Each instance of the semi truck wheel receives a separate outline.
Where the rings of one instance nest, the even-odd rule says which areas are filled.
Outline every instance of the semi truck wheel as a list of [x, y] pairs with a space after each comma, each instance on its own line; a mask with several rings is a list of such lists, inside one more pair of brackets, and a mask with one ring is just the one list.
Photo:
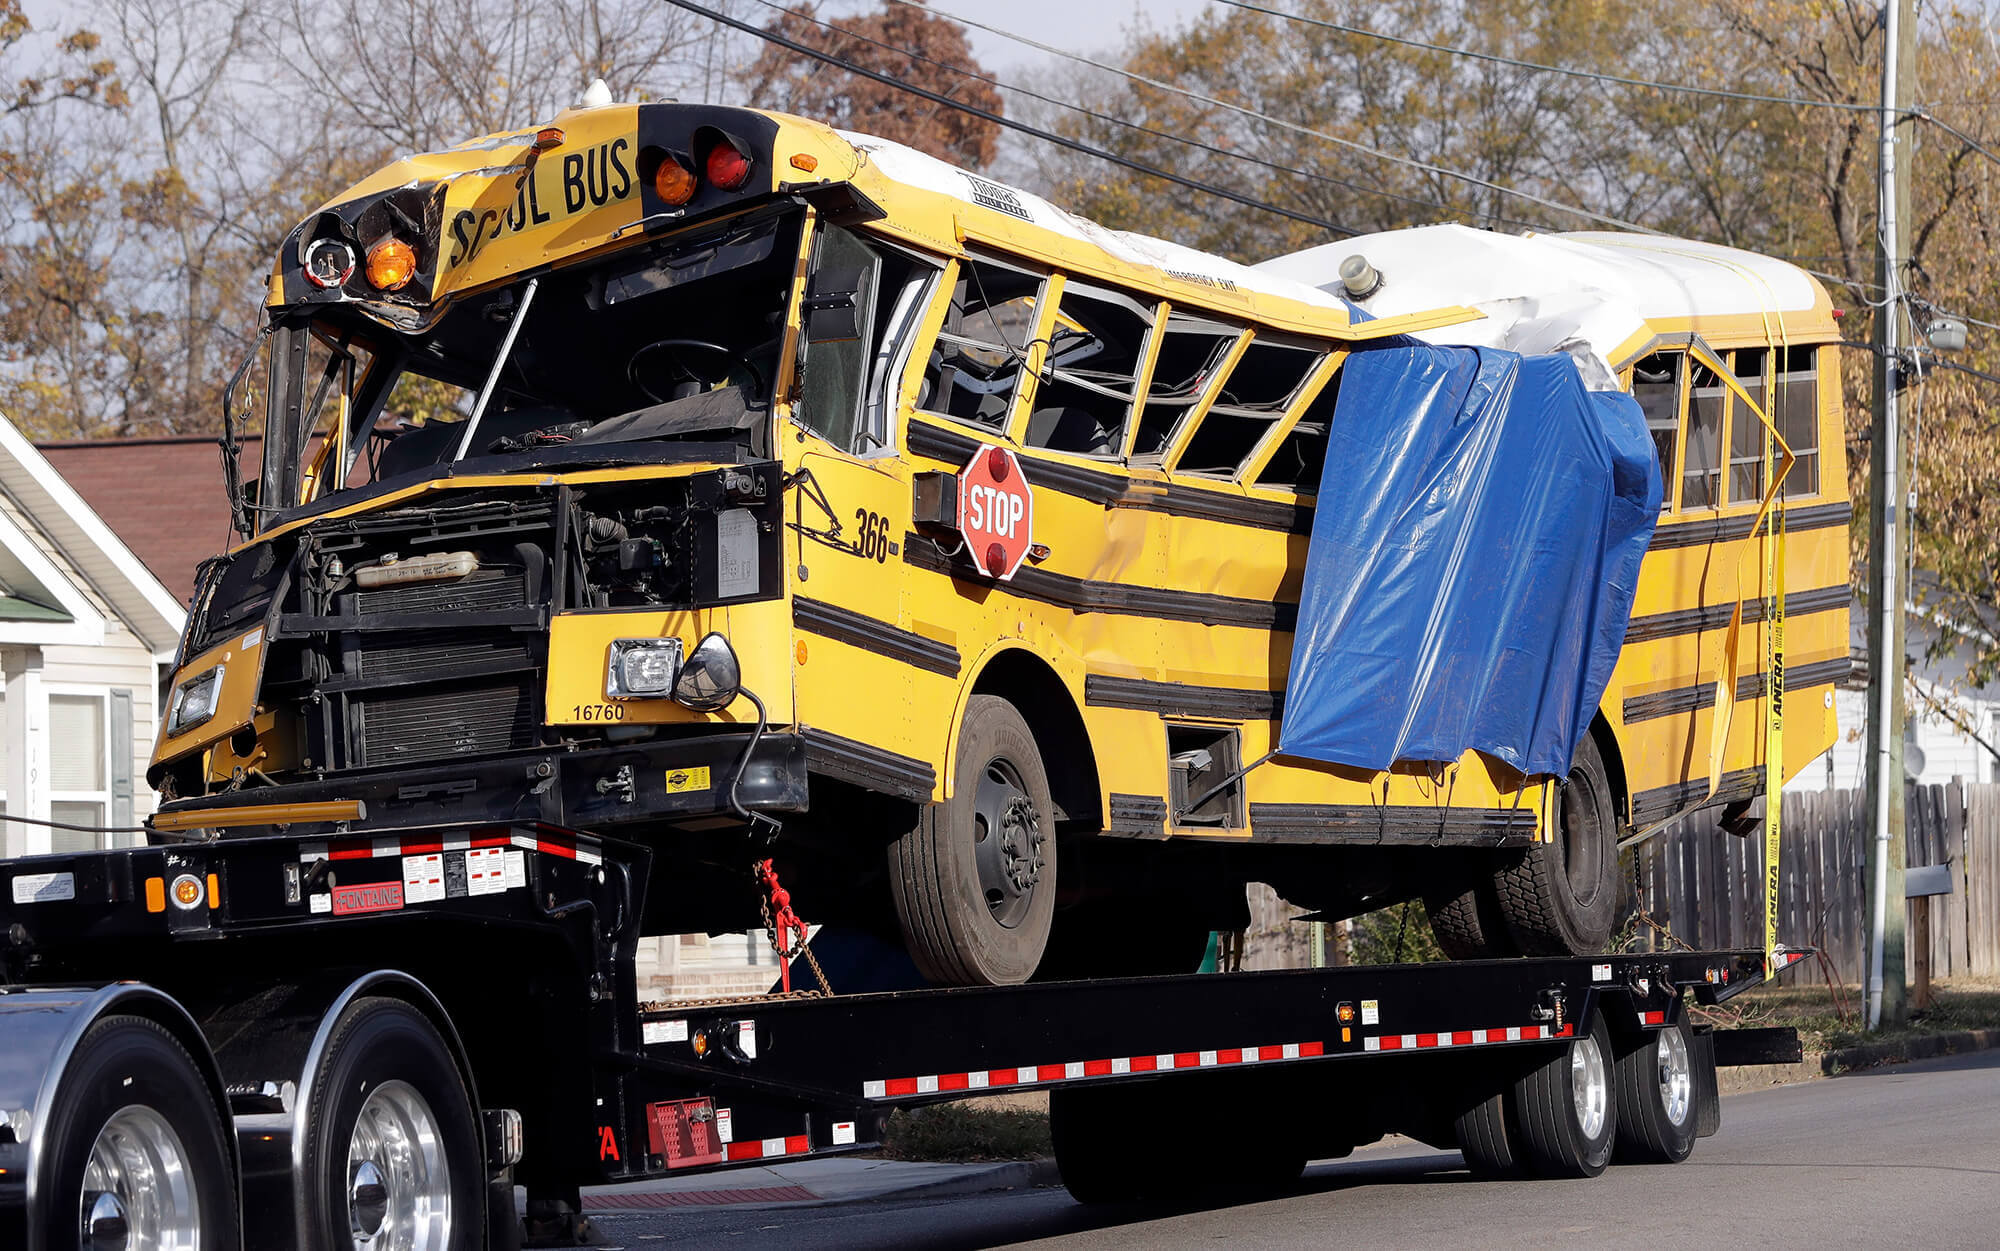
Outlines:
[[1507, 857], [1493, 875], [1500, 913], [1520, 953], [1530, 955], [1578, 955], [1602, 952], [1613, 931], [1618, 896], [1615, 810], [1607, 771], [1594, 740], [1586, 734], [1577, 750], [1569, 777], [1557, 800], [1555, 837]]
[[323, 1245], [383, 1251], [471, 1251], [482, 1246], [486, 1193], [482, 1154], [467, 1092], [443, 1038], [419, 1010], [391, 997], [363, 997], [348, 1005], [334, 1026], [311, 1093], [306, 1134], [305, 1181], [308, 1221]]
[[1054, 1154], [1061, 1180], [1074, 1199], [1083, 1204], [1119, 1203], [1173, 1197], [1194, 1181], [1156, 1084], [1144, 1084], [1057, 1089], [1050, 1092], [1049, 1115]]
[[1676, 1163], [1686, 1160], [1694, 1147], [1697, 1127], [1697, 1092], [1691, 1035], [1684, 1017], [1668, 1027], [1634, 1036], [1615, 1059], [1614, 1084], [1618, 1114], [1616, 1156], [1621, 1162]]
[[1469, 1169], [1476, 1178], [1491, 1180], [1519, 1177], [1524, 1171], [1517, 1141], [1518, 1131], [1512, 1126], [1505, 1092], [1497, 1089], [1485, 1094], [1483, 1088], [1474, 1088], [1470, 1106], [1455, 1119], [1455, 1129], [1461, 1152]]
[[1054, 910], [1057, 865], [1053, 805], [1038, 745], [1024, 720], [1008, 701], [993, 696], [973, 695], [960, 730], [952, 799], [924, 807], [914, 828], [889, 846], [888, 863], [892, 892], [906, 947], [921, 972], [933, 983], [952, 985], [1011, 985], [1028, 981], [1044, 954]]
[[167, 1029], [142, 1017], [113, 1014], [93, 1025], [83, 1036], [66, 1068], [47, 1130], [47, 1167], [41, 1223], [50, 1249], [120, 1246], [158, 1248], [162, 1251], [219, 1251], [239, 1245], [235, 1184], [221, 1118], [195, 1062]]
[[1550, 1178], [1580, 1178], [1601, 1175], [1611, 1158], [1618, 1125], [1618, 1105], [1612, 1090], [1613, 1061], [1608, 1034], [1600, 1017], [1594, 1017], [1589, 1029], [1581, 1032], [1564, 1047], [1550, 1049], [1551, 1055], [1515, 1083], [1514, 1096], [1523, 1157], [1533, 1175]]

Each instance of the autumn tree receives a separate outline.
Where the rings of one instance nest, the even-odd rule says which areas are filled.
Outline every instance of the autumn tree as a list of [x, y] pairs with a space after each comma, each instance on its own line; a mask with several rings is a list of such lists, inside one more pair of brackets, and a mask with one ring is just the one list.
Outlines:
[[[798, 115], [897, 142], [960, 165], [982, 169], [994, 160], [1000, 128], [993, 122], [838, 68], [769, 42], [740, 77], [746, 104]], [[779, 13], [765, 28], [775, 36], [993, 114], [1004, 112], [999, 92], [986, 80], [959, 25], [912, 5], [885, 0], [880, 10], [834, 21], [822, 16], [818, 3], [798, 4]]]

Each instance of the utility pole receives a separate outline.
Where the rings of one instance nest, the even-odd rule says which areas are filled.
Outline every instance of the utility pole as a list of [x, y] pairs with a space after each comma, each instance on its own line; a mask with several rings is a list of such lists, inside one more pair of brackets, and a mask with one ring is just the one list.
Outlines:
[[1870, 961], [1866, 990], [1868, 1029], [1905, 1020], [1905, 821], [1903, 748], [1905, 553], [1909, 540], [1905, 450], [1900, 422], [1901, 352], [1913, 341], [1904, 297], [1907, 262], [1900, 231], [1909, 214], [1907, 131], [1916, 42], [1913, 0], [1885, 0], [1882, 17], [1885, 34], [1879, 167], [1880, 198], [1876, 272], [1884, 303], [1874, 320], [1875, 358], [1870, 490], [1868, 779], [1874, 819], [1868, 859], [1872, 886]]

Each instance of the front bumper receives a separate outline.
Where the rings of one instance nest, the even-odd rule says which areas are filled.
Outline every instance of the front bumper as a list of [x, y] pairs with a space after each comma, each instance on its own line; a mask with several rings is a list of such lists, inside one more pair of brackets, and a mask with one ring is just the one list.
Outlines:
[[[296, 823], [283, 828], [289, 834], [320, 834], [452, 824], [536, 822], [593, 831], [639, 822], [693, 821], [731, 812], [728, 786], [750, 735], [747, 731], [706, 734], [570, 752], [540, 750], [248, 789], [161, 805], [160, 812], [179, 814], [341, 801], [360, 801], [361, 817], [339, 823]], [[745, 808], [768, 812], [804, 812], [808, 804], [806, 750], [803, 738], [795, 733], [765, 733], [744, 770], [736, 795]], [[229, 837], [274, 833], [272, 825], [227, 826]]]

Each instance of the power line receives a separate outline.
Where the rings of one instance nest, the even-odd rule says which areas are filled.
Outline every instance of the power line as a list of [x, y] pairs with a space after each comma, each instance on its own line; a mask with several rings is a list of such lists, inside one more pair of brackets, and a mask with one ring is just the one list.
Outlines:
[[1881, 112], [1878, 105], [1795, 97], [1774, 96], [1635, 78], [1526, 61], [1475, 50], [1441, 45], [1270, 8], [1240, 0], [1217, 0], [1222, 3], [1239, 9], [1361, 37], [1539, 72], [1677, 93], [1755, 102], [1871, 113]]
[[1936, 126], [1963, 143], [1972, 150], [2000, 165], [2000, 155], [1963, 131], [1937, 118], [1925, 110], [1920, 108], [1912, 111], [1912, 115]]
[[[1438, 176], [1453, 179], [1585, 219], [1644, 234], [1661, 236], [1665, 232], [1620, 218], [1556, 201], [1460, 171], [1379, 149], [1359, 141], [1297, 123], [1115, 66], [969, 18], [949, 14], [951, 20], [1053, 55], [1165, 91], [1396, 164]], [[892, 3], [943, 17], [920, 0], [886, 0]]]
[[[803, 10], [787, 8], [780, 0], [756, 0], [765, 7], [803, 19], [830, 32], [1013, 93], [1111, 125], [1283, 173], [1368, 195], [1379, 196], [1450, 214], [1463, 211], [1440, 201], [1362, 184], [1267, 159], [1248, 152], [1226, 148], [1183, 135], [1168, 132], [1056, 98], [947, 61], [935, 59], [813, 16]], [[1534, 229], [1537, 223], [1491, 214], [1478, 214], [1489, 220]]]
[[665, 0], [675, 6], [791, 51], [851, 73], [985, 120], [1165, 181], [1323, 229], [1340, 236], [1362, 233], [1332, 221], [1168, 171], [966, 103], [816, 49], [689, 0]]

